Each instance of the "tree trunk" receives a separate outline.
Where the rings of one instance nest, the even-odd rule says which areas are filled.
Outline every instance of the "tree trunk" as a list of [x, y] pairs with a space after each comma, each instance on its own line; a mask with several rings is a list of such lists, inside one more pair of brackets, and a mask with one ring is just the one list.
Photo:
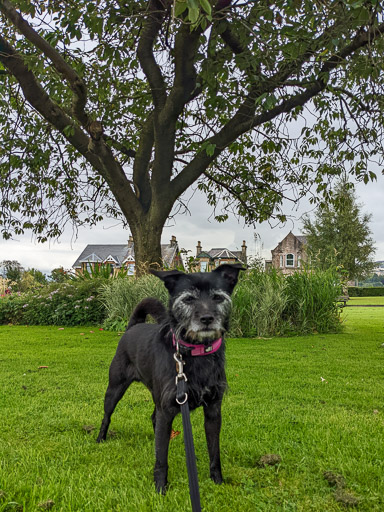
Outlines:
[[140, 276], [147, 273], [150, 268], [161, 269], [163, 265], [161, 250], [161, 236], [164, 222], [153, 220], [151, 216], [147, 214], [141, 218], [139, 222], [130, 222], [130, 226], [134, 242], [135, 263], [136, 269], [136, 275]]

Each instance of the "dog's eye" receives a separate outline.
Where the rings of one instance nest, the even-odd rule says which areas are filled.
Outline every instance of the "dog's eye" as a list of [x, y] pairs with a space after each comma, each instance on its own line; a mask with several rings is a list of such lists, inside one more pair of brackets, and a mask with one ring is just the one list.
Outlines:
[[213, 299], [214, 301], [219, 303], [224, 301], [224, 297], [222, 295], [218, 294], [214, 294], [213, 297]]
[[189, 295], [185, 297], [184, 296], [183, 301], [184, 303], [189, 304], [193, 303], [196, 299], [196, 297], [192, 295]]

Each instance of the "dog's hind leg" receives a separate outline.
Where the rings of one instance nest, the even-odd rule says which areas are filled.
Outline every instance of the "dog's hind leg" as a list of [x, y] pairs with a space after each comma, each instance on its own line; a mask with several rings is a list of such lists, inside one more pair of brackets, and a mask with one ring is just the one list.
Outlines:
[[151, 416], [151, 418], [153, 426], [154, 432], [156, 432], [156, 406]]
[[205, 423], [204, 423], [208, 449], [210, 461], [210, 478], [217, 484], [221, 484], [223, 480], [221, 468], [220, 453], [220, 444], [221, 414], [221, 402], [217, 401], [206, 405], [204, 405], [204, 413]]
[[105, 395], [104, 404], [104, 418], [103, 418], [99, 434], [97, 440], [98, 443], [106, 440], [107, 433], [110, 423], [111, 416], [117, 404], [121, 399], [129, 386], [135, 379], [135, 373], [132, 366], [128, 366], [123, 373], [112, 362], [110, 370], [109, 384]]

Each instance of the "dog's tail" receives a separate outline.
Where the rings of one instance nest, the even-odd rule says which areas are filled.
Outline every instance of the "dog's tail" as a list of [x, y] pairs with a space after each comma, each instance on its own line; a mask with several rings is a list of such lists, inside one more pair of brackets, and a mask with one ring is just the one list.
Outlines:
[[158, 299], [152, 298], [146, 298], [139, 303], [133, 312], [127, 327], [126, 330], [137, 324], [144, 323], [148, 314], [154, 318], [157, 323], [161, 323], [167, 317], [167, 313], [166, 309], [162, 303]]

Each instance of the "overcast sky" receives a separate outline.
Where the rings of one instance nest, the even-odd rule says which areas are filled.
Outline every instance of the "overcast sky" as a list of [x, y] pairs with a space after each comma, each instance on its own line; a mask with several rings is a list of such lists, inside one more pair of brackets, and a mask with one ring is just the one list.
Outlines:
[[[312, 207], [306, 200], [302, 200], [297, 210], [293, 211], [288, 204], [284, 212], [294, 217], [285, 224], [272, 227], [266, 222], [254, 228], [244, 226], [243, 222], [233, 217], [222, 225], [209, 218], [213, 212], [207, 204], [204, 196], [196, 193], [189, 203], [190, 215], [179, 215], [170, 226], [164, 228], [161, 242], [166, 243], [172, 235], [176, 236], [180, 247], [191, 250], [191, 255], [195, 255], [197, 240], [201, 241], [202, 247], [207, 250], [216, 247], [223, 247], [240, 250], [243, 239], [247, 242], [249, 255], [260, 255], [264, 258], [270, 259], [272, 249], [291, 231], [295, 234], [301, 234], [301, 214], [311, 211]], [[87, 244], [121, 244], [127, 241], [129, 234], [121, 225], [108, 220], [93, 228], [81, 228], [75, 240], [70, 229], [59, 240], [41, 244], [34, 241], [31, 235], [18, 236], [15, 240], [8, 241], [0, 240], [0, 261], [7, 259], [19, 261], [24, 268], [35, 268], [47, 273], [60, 266], [69, 269]], [[366, 185], [356, 184], [358, 202], [363, 204], [363, 212], [372, 214], [371, 228], [377, 249], [375, 259], [384, 261], [384, 176], [378, 174], [378, 182]], [[255, 233], [260, 237], [255, 242]]]

